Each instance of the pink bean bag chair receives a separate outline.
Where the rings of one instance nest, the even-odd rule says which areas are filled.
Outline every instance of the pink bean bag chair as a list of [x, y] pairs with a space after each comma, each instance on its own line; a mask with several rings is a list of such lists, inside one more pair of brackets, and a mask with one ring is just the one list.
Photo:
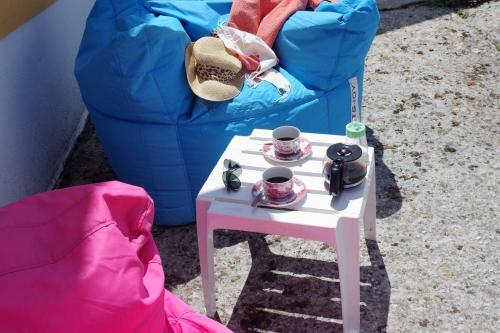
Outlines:
[[231, 331], [219, 323], [196, 313], [180, 300], [164, 288], [164, 274], [159, 254], [150, 231], [154, 214], [153, 202], [143, 189], [118, 182], [107, 182], [93, 185], [80, 186], [39, 194], [0, 208], [0, 332], [97, 333], [153, 332], [170, 333], [176, 332], [189, 333], [223, 333]]

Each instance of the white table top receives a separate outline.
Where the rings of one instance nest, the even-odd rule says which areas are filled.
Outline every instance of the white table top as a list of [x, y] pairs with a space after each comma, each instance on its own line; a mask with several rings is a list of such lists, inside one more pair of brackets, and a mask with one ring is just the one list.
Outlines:
[[[312, 156], [302, 161], [293, 163], [277, 163], [267, 160], [262, 153], [262, 147], [264, 143], [272, 141], [271, 131], [256, 129], [248, 136], [235, 136], [219, 160], [199, 194], [197, 200], [212, 202], [210, 210], [224, 211], [236, 216], [254, 217], [258, 219], [268, 219], [279, 220], [289, 223], [299, 223], [303, 225], [313, 225], [334, 226], [340, 217], [359, 219], [362, 215], [368, 194], [368, 186], [374, 172], [374, 159], [373, 148], [369, 148], [369, 166], [365, 181], [360, 185], [350, 189], [345, 189], [342, 194], [333, 200], [325, 188], [322, 172], [322, 162], [328, 147], [333, 144], [344, 141], [342, 136], [306, 133], [301, 134], [313, 144]], [[307, 186], [307, 196], [301, 205], [282, 210], [259, 207], [257, 208], [251, 207], [252, 198], [251, 191], [252, 185], [262, 178], [262, 171], [274, 165], [282, 165], [290, 167], [296, 176], [300, 178]], [[222, 181], [223, 163], [225, 159], [231, 159], [237, 162], [242, 166], [243, 172], [239, 177], [242, 185], [238, 191], [227, 191]]]

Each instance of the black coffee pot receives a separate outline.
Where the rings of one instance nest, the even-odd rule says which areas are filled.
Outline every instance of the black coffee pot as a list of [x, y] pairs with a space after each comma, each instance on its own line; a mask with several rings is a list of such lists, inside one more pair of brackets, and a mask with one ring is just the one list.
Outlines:
[[365, 178], [367, 171], [367, 153], [359, 145], [349, 145], [342, 143], [338, 143], [329, 147], [323, 162], [323, 174], [326, 180], [326, 184], [330, 195], [338, 195], [346, 188], [350, 188], [361, 184]]

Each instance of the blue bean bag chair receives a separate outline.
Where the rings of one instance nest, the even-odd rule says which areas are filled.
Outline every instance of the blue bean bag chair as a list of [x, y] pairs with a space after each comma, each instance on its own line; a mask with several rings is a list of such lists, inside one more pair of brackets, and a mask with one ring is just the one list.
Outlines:
[[343, 134], [353, 112], [359, 112], [361, 102], [364, 60], [376, 32], [379, 16], [375, 0], [340, 0], [335, 3], [323, 2], [316, 9], [296, 12], [286, 21], [275, 42], [274, 49], [280, 61], [276, 68], [291, 82], [291, 94], [283, 100], [276, 88], [265, 81], [253, 88], [245, 85], [238, 96], [227, 102], [210, 102], [196, 97], [188, 86], [184, 66], [184, 55], [187, 44], [210, 34], [217, 25], [227, 21], [232, 2], [228, 0], [97, 0], [89, 16], [80, 49], [76, 60], [75, 71], [82, 95], [109, 160], [120, 180], [143, 187], [154, 198], [156, 209], [155, 223], [162, 225], [179, 225], [195, 221], [194, 200], [208, 175], [233, 135], [249, 135], [254, 128], [272, 128], [286, 124], [297, 126], [304, 132]]

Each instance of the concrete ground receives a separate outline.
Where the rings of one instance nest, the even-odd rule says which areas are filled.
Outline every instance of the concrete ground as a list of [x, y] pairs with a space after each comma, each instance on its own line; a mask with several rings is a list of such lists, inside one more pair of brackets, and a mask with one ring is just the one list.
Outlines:
[[[385, 3], [379, 31], [367, 60], [364, 97], [365, 123], [370, 127], [369, 138], [376, 151], [377, 177], [377, 210], [378, 242], [362, 242], [361, 292], [362, 332], [500, 332], [500, 238], [499, 199], [500, 89], [499, 82], [500, 48], [500, 2], [493, 2], [463, 10], [427, 7], [421, 3], [401, 0], [400, 6]], [[218, 313], [221, 321], [237, 332], [341, 332], [338, 274], [333, 251], [318, 243], [274, 236], [222, 231], [215, 234]], [[204, 311], [195, 230], [194, 225], [169, 229], [155, 228], [154, 234], [165, 265], [167, 287], [200, 312]], [[115, 178], [90, 124], [83, 133], [67, 163], [59, 187]]]

